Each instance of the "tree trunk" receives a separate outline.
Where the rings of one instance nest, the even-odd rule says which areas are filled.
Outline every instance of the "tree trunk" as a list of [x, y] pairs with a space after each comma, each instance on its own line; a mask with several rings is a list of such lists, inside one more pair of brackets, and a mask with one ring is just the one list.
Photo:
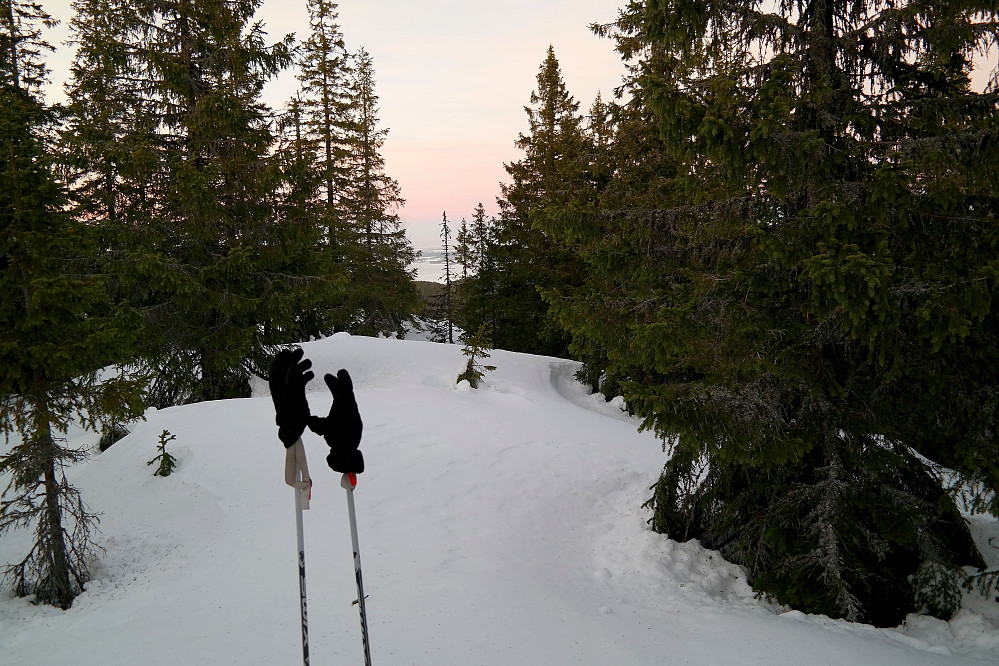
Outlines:
[[44, 398], [36, 403], [35, 430], [36, 435], [33, 439], [32, 453], [36, 467], [41, 473], [45, 492], [44, 507], [40, 516], [36, 542], [39, 577], [36, 588], [36, 600], [66, 609], [70, 607], [76, 594], [71, 582], [70, 558], [67, 549], [62, 522], [61, 487], [56, 474], [56, 462], [59, 450], [52, 436], [51, 424], [48, 415], [49, 407], [48, 400]]
[[44, 595], [48, 597], [47, 601], [66, 610], [72, 605], [75, 594], [71, 584], [69, 560], [63, 531], [60, 501], [60, 485], [56, 476], [55, 460], [54, 456], [55, 446], [50, 433], [46, 432], [43, 440], [39, 440], [38, 445], [45, 448], [44, 461], [45, 509], [43, 516], [45, 537], [44, 542], [47, 546], [47, 552], [40, 554], [48, 563], [48, 572], [40, 584], [40, 596]]

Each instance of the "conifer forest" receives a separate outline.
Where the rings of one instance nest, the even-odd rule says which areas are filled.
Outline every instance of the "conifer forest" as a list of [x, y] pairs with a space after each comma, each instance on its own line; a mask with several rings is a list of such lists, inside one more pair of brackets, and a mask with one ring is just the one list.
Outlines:
[[[2, 0], [0, 22], [0, 425], [23, 442], [0, 458], [0, 470], [12, 479], [0, 505], [0, 530], [35, 529], [35, 549], [6, 569], [6, 586], [66, 609], [88, 580], [92, 516], [62, 470], [88, 454], [61, 446], [60, 434], [74, 421], [111, 434], [150, 408], [245, 397], [281, 345], [333, 335], [402, 336], [422, 325], [441, 342], [504, 350], [580, 361], [579, 380], [609, 400], [622, 396], [628, 411], [660, 439], [668, 460], [646, 498], [652, 530], [681, 543], [693, 539], [742, 567], [759, 595], [804, 612], [891, 628], [915, 612], [947, 619], [959, 610], [964, 592], [999, 595], [999, 571], [987, 567], [964, 516], [999, 512], [999, 77], [973, 86], [971, 71], [999, 53], [999, 8], [966, 0], [622, 1], [615, 22], [590, 26], [599, 43], [616, 49], [628, 72], [615, 93], [583, 104], [567, 88], [554, 47], [541, 54], [516, 160], [506, 164], [496, 217], [483, 206], [443, 221], [446, 279], [439, 296], [421, 298], [410, 268], [417, 256], [402, 224], [403, 191], [385, 169], [374, 60], [365, 49], [348, 50], [334, 1], [308, 0], [310, 26], [297, 38], [269, 41], [253, 17], [260, 0], [76, 0], [71, 27], [76, 50], [65, 103], [48, 105], [40, 91], [46, 76], [45, 3]], [[298, 93], [278, 109], [262, 102], [263, 84], [289, 67], [297, 70]]]
[[[349, 53], [337, 22], [336, 3], [309, 1], [310, 29], [306, 40], [269, 43], [253, 17], [257, 2], [182, 0], [163, 2], [80, 0], [70, 26], [77, 48], [65, 105], [46, 106], [40, 93], [49, 51], [42, 29], [52, 21], [39, 4], [4, 0], [1, 22], [3, 171], [0, 257], [2, 305], [0, 419], [6, 432], [17, 431], [24, 441], [0, 462], [13, 477], [0, 514], [0, 530], [37, 523], [37, 548], [6, 572], [16, 591], [67, 608], [86, 580], [91, 518], [60, 470], [83, 454], [62, 448], [58, 435], [76, 418], [110, 433], [151, 406], [160, 408], [199, 401], [249, 397], [251, 376], [263, 376], [278, 345], [344, 331], [370, 335], [402, 333], [419, 299], [408, 268], [415, 256], [397, 214], [404, 201], [397, 183], [384, 170], [373, 59], [362, 49]], [[290, 66], [298, 65], [300, 92], [282, 109], [269, 109], [260, 99], [265, 81]]]

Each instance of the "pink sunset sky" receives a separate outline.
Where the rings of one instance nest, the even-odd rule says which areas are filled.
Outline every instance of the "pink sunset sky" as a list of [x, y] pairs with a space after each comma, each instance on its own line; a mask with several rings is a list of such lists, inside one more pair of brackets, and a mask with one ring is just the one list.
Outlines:
[[[373, 56], [382, 125], [390, 130], [383, 150], [387, 173], [399, 181], [407, 205], [399, 212], [416, 247], [435, 247], [439, 242], [439, 226], [444, 210], [452, 222], [471, 217], [475, 205], [481, 201], [490, 215], [495, 214], [500, 182], [506, 178], [502, 163], [518, 160], [522, 153], [513, 145], [519, 133], [528, 130], [525, 108], [536, 85], [536, 76], [550, 44], [555, 48], [567, 86], [585, 112], [599, 91], [608, 99], [621, 81], [625, 69], [610, 40], [596, 38], [587, 27], [592, 22], [610, 22], [616, 18], [619, 0], [369, 0], [339, 3], [340, 25], [350, 51], [363, 45]], [[265, 0], [259, 14], [273, 34], [307, 31], [305, 4]], [[284, 85], [283, 81], [270, 87], [269, 94]]]
[[[611, 41], [593, 36], [587, 25], [613, 21], [623, 0], [347, 0], [339, 3], [339, 22], [349, 51], [363, 46], [373, 56], [382, 127], [390, 130], [383, 150], [387, 173], [399, 182], [407, 205], [399, 213], [416, 248], [437, 247], [441, 214], [446, 211], [451, 222], [470, 217], [476, 204], [481, 201], [490, 215], [496, 214], [500, 182], [506, 178], [502, 163], [518, 160], [522, 153], [513, 145], [518, 133], [528, 130], [524, 108], [536, 86], [536, 76], [550, 44], [554, 47], [568, 88], [585, 113], [599, 91], [609, 100], [625, 72]], [[308, 36], [308, 17], [305, 0], [264, 0], [256, 15], [274, 42], [292, 31], [300, 41]], [[57, 51], [47, 59], [52, 72], [51, 100], [61, 99], [61, 84], [67, 77], [73, 50], [65, 44], [72, 0], [41, 0], [44, 10], [63, 22], [47, 36]], [[267, 86], [264, 100], [273, 108], [281, 108], [294, 93], [298, 83], [290, 70]]]
[[[489, 215], [496, 214], [499, 183], [507, 178], [502, 166], [523, 156], [514, 144], [519, 133], [528, 130], [524, 108], [536, 86], [536, 76], [550, 44], [554, 47], [568, 89], [585, 113], [599, 92], [609, 101], [626, 71], [611, 41], [593, 36], [588, 24], [613, 22], [624, 0], [346, 0], [339, 3], [339, 22], [349, 51], [364, 46], [373, 57], [382, 128], [390, 129], [383, 151], [387, 173], [399, 182], [407, 205], [399, 213], [416, 248], [438, 247], [442, 211], [455, 223], [470, 217], [476, 204], [482, 201]], [[309, 34], [306, 0], [264, 0], [256, 14], [274, 41], [293, 31], [301, 41]], [[53, 84], [50, 95], [60, 99], [61, 82], [66, 79], [72, 52], [65, 44], [72, 0], [40, 0], [45, 10], [64, 23], [48, 35], [57, 52], [49, 58]], [[267, 86], [264, 101], [277, 110], [294, 94], [298, 81], [290, 70]], [[983, 67], [976, 78], [983, 87], [990, 68]]]

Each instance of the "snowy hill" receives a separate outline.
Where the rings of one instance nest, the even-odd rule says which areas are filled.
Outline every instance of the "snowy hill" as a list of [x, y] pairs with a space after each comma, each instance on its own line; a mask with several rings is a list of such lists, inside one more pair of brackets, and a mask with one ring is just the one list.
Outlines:
[[[870, 664], [891, 665], [999, 663], [999, 603], [977, 598], [951, 622], [913, 616], [904, 628], [886, 630], [788, 611], [755, 599], [741, 571], [693, 542], [680, 545], [648, 530], [642, 505], [665, 460], [660, 442], [614, 405], [587, 394], [573, 379], [574, 363], [497, 351], [489, 361], [497, 366], [480, 390], [455, 387], [454, 379], [465, 365], [458, 346], [340, 336], [303, 345], [318, 374], [346, 367], [352, 374], [365, 427], [362, 448], [368, 466], [355, 491], [373, 663], [435, 665]], [[101, 514], [99, 542], [107, 549], [94, 568], [95, 578], [69, 611], [35, 606], [4, 593], [0, 600], [0, 665], [219, 664], [301, 664], [293, 491], [283, 484], [284, 451], [276, 436], [271, 401], [262, 383], [251, 399], [205, 403], [153, 412], [128, 437], [69, 474], [92, 509]], [[304, 436], [315, 486], [304, 524], [312, 664], [355, 664], [363, 662], [344, 495], [338, 475], [324, 467], [325, 442], [310, 433]], [[147, 466], [163, 429], [177, 436], [168, 448], [180, 461], [173, 476], [158, 479]], [[999, 563], [996, 521], [978, 520], [974, 526], [992, 566]], [[28, 534], [12, 534], [0, 541], [0, 563], [22, 557]], [[309, 386], [313, 413], [326, 414], [331, 398], [318, 378]]]

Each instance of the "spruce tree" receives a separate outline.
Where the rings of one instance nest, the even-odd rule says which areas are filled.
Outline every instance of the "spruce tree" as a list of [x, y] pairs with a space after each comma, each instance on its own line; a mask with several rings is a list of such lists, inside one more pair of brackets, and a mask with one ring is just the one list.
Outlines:
[[462, 218], [461, 224], [455, 235], [454, 254], [455, 262], [461, 266], [461, 275], [458, 281], [465, 281], [468, 277], [470, 267], [473, 271], [476, 263], [475, 250], [475, 246], [472, 232], [465, 218]]
[[416, 256], [411, 244], [407, 238], [397, 211], [405, 204], [398, 183], [386, 173], [384, 159], [381, 152], [388, 131], [380, 127], [372, 57], [362, 48], [356, 56], [355, 71], [351, 89], [351, 110], [354, 119], [353, 132], [348, 138], [348, 165], [349, 181], [339, 201], [342, 213], [354, 232], [356, 240], [346, 259], [352, 276], [343, 306], [352, 318], [346, 330], [362, 334], [403, 334], [417, 307], [419, 296], [413, 281], [414, 274], [409, 268]]
[[[156, 203], [150, 192], [157, 165], [157, 120], [144, 100], [137, 82], [141, 79], [141, 61], [135, 57], [137, 25], [134, 4], [131, 0], [77, 0], [73, 3], [74, 15], [70, 23], [76, 52], [70, 68], [71, 76], [65, 87], [69, 102], [59, 136], [57, 158], [66, 177], [77, 213], [100, 238], [102, 269], [111, 300], [140, 307], [151, 305], [128, 291], [120, 279], [131, 272], [130, 250], [140, 229], [145, 227], [154, 214]], [[128, 432], [123, 423], [111, 423], [102, 434], [100, 449], [105, 450]], [[149, 332], [145, 321], [139, 319], [137, 332]]]
[[587, 132], [592, 147], [587, 168], [597, 194], [591, 202], [555, 212], [549, 219], [555, 223], [551, 231], [587, 264], [586, 280], [576, 286], [565, 283], [543, 293], [546, 301], [562, 325], [572, 333], [571, 355], [584, 363], [578, 377], [609, 400], [622, 394], [622, 381], [646, 381], [656, 377], [646, 360], [619, 353], [630, 345], [632, 314], [624, 304], [652, 303], [661, 289], [668, 288], [666, 265], [657, 257], [642, 262], [640, 249], [654, 238], [648, 221], [660, 207], [679, 198], [678, 166], [656, 128], [657, 119], [650, 107], [646, 92], [641, 87], [631, 86], [624, 104], [607, 104], [598, 98], [591, 109]]
[[350, 182], [348, 141], [354, 130], [351, 93], [353, 74], [352, 59], [346, 48], [338, 21], [337, 3], [326, 0], [308, 0], [311, 33], [299, 48], [300, 109], [302, 113], [302, 134], [310, 142], [315, 166], [321, 177], [321, 194], [326, 203], [329, 229], [328, 242], [333, 247], [348, 240], [349, 230], [343, 228], [343, 221], [339, 219], [339, 198]]
[[288, 42], [266, 46], [261, 26], [249, 24], [259, 2], [166, 1], [139, 8], [146, 25], [143, 38], [150, 75], [145, 92], [161, 118], [162, 159], [153, 190], [161, 208], [163, 246], [155, 255], [154, 278], [168, 283], [171, 294], [163, 347], [172, 353], [166, 361], [172, 371], [178, 367], [198, 368], [198, 375], [191, 378], [191, 401], [248, 396], [248, 360], [263, 356], [258, 326], [268, 320], [267, 304], [275, 274], [288, 265], [282, 252], [270, 244], [270, 227], [275, 215], [272, 195], [280, 184], [268, 152], [273, 140], [265, 108], [258, 98], [266, 80], [290, 63]]
[[451, 232], [445, 211], [442, 215], [441, 236], [444, 255], [444, 287], [440, 295], [441, 303], [439, 308], [447, 324], [447, 334], [444, 342], [454, 344], [453, 331], [453, 283], [452, 279], [450, 242]]
[[996, 440], [995, 271], [997, 159], [995, 90], [973, 93], [968, 79], [972, 55], [997, 39], [996, 12], [969, 5], [813, 0], [798, 4], [633, 2], [610, 28], [624, 57], [635, 64], [630, 84], [634, 102], [615, 127], [612, 173], [597, 211], [564, 210], [550, 228], [573, 242], [591, 270], [585, 289], [549, 296], [563, 323], [603, 376], [617, 378], [631, 409], [663, 438], [670, 456], [651, 501], [654, 527], [679, 540], [695, 538], [747, 567], [755, 589], [802, 610], [891, 626], [921, 609], [945, 618], [954, 613], [963, 566], [984, 564], [938, 471], [917, 454], [958, 470], [962, 483], [982, 483], [969, 509], [998, 514], [994, 492], [999, 486], [999, 444]]
[[473, 212], [472, 219], [472, 243], [473, 249], [472, 253], [475, 272], [484, 270], [485, 266], [486, 252], [487, 247], [491, 241], [491, 230], [493, 223], [492, 219], [487, 219], [483, 204], [480, 201]]
[[[103, 173], [127, 174], [135, 179], [138, 205], [94, 208], [118, 251], [110, 257], [121, 277], [120, 296], [143, 307], [153, 337], [147, 341], [148, 362], [156, 371], [153, 399], [160, 406], [184, 401], [248, 396], [248, 374], [263, 372], [271, 347], [293, 335], [321, 333], [324, 328], [319, 306], [337, 291], [334, 271], [313, 255], [322, 237], [313, 209], [298, 209], [304, 186], [287, 181], [296, 160], [275, 149], [272, 113], [259, 99], [265, 81], [290, 64], [291, 38], [268, 46], [261, 25], [251, 23], [258, 2], [191, 0], [149, 3], [135, 0], [113, 6], [122, 22], [106, 24], [103, 4], [80, 1], [74, 25], [81, 48], [70, 89], [79, 127], [88, 129], [67, 142], [78, 147], [80, 183], [99, 180], [114, 185]], [[107, 127], [99, 127], [87, 114], [107, 103], [116, 111]], [[141, 150], [121, 154], [103, 150], [109, 139]], [[129, 201], [120, 176], [116, 185]], [[81, 187], [80, 196], [94, 199]]]
[[275, 300], [271, 304], [271, 318], [265, 322], [262, 340], [266, 345], [281, 344], [296, 340], [306, 340], [332, 334], [344, 319], [339, 307], [348, 277], [342, 257], [331, 249], [329, 208], [323, 193], [323, 172], [316, 169], [312, 149], [314, 143], [305, 135], [301, 105], [294, 99], [288, 110], [278, 118], [276, 140], [273, 152], [280, 174], [281, 189], [277, 192], [274, 222], [269, 233], [277, 251], [283, 255], [287, 263], [280, 289], [274, 291]]
[[498, 279], [497, 272], [490, 248], [494, 246], [493, 221], [487, 218], [483, 204], [479, 202], [472, 215], [472, 223], [469, 229], [469, 267], [470, 275], [459, 284], [458, 293], [459, 306], [456, 310], [456, 318], [463, 331], [476, 330], [485, 322], [491, 331], [495, 325], [496, 301], [495, 296]]
[[490, 357], [490, 352], [493, 348], [488, 328], [485, 324], [482, 324], [475, 334], [467, 336], [465, 345], [462, 350], [463, 355], [467, 357], [466, 368], [457, 376], [456, 383], [466, 381], [473, 390], [478, 388], [486, 372], [495, 370], [496, 366], [481, 364], [482, 360]]
[[13, 529], [34, 528], [35, 540], [25, 557], [2, 572], [18, 596], [34, 595], [36, 601], [68, 609], [89, 578], [88, 568], [93, 549], [90, 536], [97, 517], [87, 510], [77, 489], [68, 483], [63, 468], [85, 458], [88, 452], [68, 447], [62, 437], [72, 423], [94, 428], [106, 421], [133, 418], [142, 412], [141, 389], [132, 380], [98, 377], [103, 366], [129, 359], [134, 321], [110, 303], [103, 277], [95, 270], [97, 247], [89, 227], [75, 220], [65, 185], [59, 181], [53, 159], [56, 115], [42, 103], [40, 89], [46, 73], [42, 53], [50, 48], [41, 37], [41, 26], [53, 23], [36, 4], [6, 0], [0, 4], [0, 320], [0, 431], [17, 443], [0, 459], [0, 471], [11, 479], [0, 499], [0, 534]]
[[566, 89], [553, 48], [549, 49], [537, 76], [537, 89], [531, 93], [530, 106], [525, 106], [530, 133], [519, 135], [516, 145], [526, 154], [522, 160], [504, 165], [511, 182], [501, 185], [500, 213], [488, 251], [495, 268], [492, 306], [496, 312], [493, 338], [497, 348], [558, 356], [567, 354], [568, 337], [549, 315], [540, 293], [564, 283], [578, 281], [581, 267], [571, 254], [543, 228], [544, 211], [547, 206], [564, 206], [579, 196], [584, 187], [586, 147], [577, 103]]
[[[149, 217], [153, 203], [147, 195], [155, 170], [157, 138], [155, 134], [157, 121], [145, 104], [137, 82], [138, 78], [135, 37], [137, 28], [134, 4], [129, 0], [75, 0], [71, 25], [76, 51], [71, 67], [71, 78], [66, 88], [70, 103], [65, 127], [61, 134], [60, 157], [70, 178], [71, 191], [90, 220], [106, 223], [106, 229], [137, 224]], [[115, 247], [119, 244], [109, 239], [108, 246]]]
[[[351, 180], [350, 141], [356, 124], [352, 106], [353, 58], [347, 51], [338, 21], [337, 3], [324, 0], [313, 0], [308, 3], [310, 31], [306, 40], [299, 45], [297, 59], [300, 88], [289, 109], [287, 129], [294, 128], [295, 183], [296, 203], [300, 211], [307, 208], [325, 230], [324, 236], [314, 249], [342, 285], [346, 285], [352, 272], [351, 265], [357, 255], [358, 235], [345, 210]], [[345, 291], [339, 289], [331, 292], [305, 315], [323, 324], [311, 327], [311, 335], [350, 329], [356, 314], [345, 301]], [[306, 189], [313, 185], [316, 191], [306, 195]]]

